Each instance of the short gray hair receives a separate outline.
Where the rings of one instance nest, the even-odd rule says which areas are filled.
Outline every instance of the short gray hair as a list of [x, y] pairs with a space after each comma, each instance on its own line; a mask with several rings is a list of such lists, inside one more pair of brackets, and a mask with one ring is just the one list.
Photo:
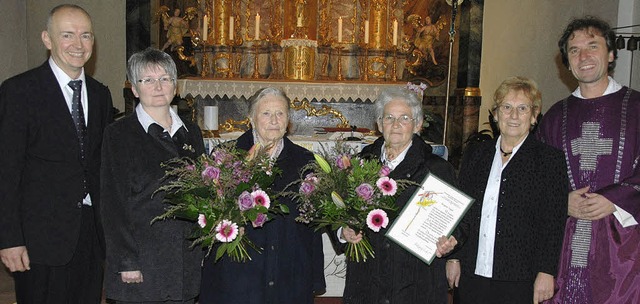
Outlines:
[[142, 73], [145, 69], [154, 69], [159, 67], [164, 69], [165, 71], [173, 80], [174, 86], [177, 82], [177, 70], [176, 65], [170, 55], [155, 48], [151, 48], [151, 47], [134, 54], [129, 58], [127, 66], [127, 76], [132, 85], [137, 85]]
[[265, 87], [267, 88], [262, 88], [257, 91], [254, 95], [249, 98], [249, 115], [252, 119], [254, 116], [257, 103], [261, 101], [265, 97], [271, 95], [276, 97], [280, 99], [286, 103], [287, 111], [290, 112], [290, 100], [287, 96], [282, 89], [277, 88], [273, 87]]
[[410, 107], [412, 115], [416, 122], [417, 123], [423, 121], [423, 112], [422, 103], [415, 92], [409, 90], [401, 87], [394, 87], [383, 90], [376, 99], [375, 104], [375, 109], [376, 119], [380, 119], [384, 113], [384, 108], [390, 101], [395, 100], [400, 100], [406, 103]]

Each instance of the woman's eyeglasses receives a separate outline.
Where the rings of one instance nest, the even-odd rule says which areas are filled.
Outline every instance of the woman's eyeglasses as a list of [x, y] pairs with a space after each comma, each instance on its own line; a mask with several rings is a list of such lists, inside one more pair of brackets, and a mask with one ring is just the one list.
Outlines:
[[168, 76], [162, 76], [164, 77], [156, 78], [145, 78], [138, 80], [138, 82], [144, 85], [149, 86], [155, 85], [158, 81], [161, 85], [166, 85], [170, 83], [173, 83], [174, 79]]
[[409, 124], [416, 119], [410, 117], [407, 115], [402, 115], [396, 118], [390, 114], [379, 118], [382, 122], [383, 124], [388, 125], [392, 125], [397, 121], [399, 124], [404, 126]]
[[523, 104], [516, 106], [515, 106], [508, 104], [503, 104], [499, 106], [498, 107], [498, 108], [501, 114], [508, 115], [512, 114], [515, 108], [516, 112], [517, 111], [518, 115], [524, 115], [530, 113], [532, 106]]

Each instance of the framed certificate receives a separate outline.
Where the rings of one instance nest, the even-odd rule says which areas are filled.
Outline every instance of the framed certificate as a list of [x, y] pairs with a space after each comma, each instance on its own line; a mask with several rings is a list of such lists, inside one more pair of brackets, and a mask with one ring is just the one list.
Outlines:
[[474, 199], [430, 173], [424, 180], [387, 231], [386, 236], [428, 264], [433, 261], [436, 251], [436, 242], [441, 235], [449, 236], [472, 204]]

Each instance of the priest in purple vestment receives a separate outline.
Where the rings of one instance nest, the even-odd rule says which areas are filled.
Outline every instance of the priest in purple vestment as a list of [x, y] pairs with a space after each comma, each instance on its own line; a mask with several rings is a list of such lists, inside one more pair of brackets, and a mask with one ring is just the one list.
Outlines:
[[540, 137], [549, 144], [562, 149], [565, 153], [571, 190], [569, 197], [567, 222], [557, 281], [557, 292], [551, 303], [640, 303], [640, 193], [640, 119], [640, 93], [620, 84], [608, 75], [613, 72], [617, 56], [613, 31], [607, 23], [594, 17], [573, 20], [566, 28], [558, 44], [561, 52], [563, 62], [577, 79], [579, 86], [570, 96], [554, 105], [545, 115], [540, 128]]

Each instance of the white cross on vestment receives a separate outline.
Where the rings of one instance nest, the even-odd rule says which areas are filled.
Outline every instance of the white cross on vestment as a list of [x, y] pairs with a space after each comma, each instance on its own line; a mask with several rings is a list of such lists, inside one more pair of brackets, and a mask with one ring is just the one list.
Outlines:
[[603, 155], [611, 155], [613, 147], [613, 138], [600, 138], [600, 123], [596, 122], [584, 122], [582, 125], [582, 136], [571, 141], [571, 148], [573, 156], [580, 155], [580, 171], [595, 171], [597, 163], [598, 156]]

